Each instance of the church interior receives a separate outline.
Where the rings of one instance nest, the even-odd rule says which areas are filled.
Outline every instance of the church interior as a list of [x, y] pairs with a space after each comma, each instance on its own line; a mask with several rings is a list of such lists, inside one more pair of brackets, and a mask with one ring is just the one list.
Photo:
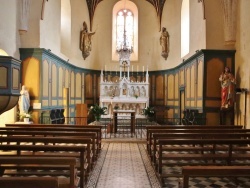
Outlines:
[[[2, 19], [0, 25], [0, 132], [2, 141], [0, 147], [0, 187], [19, 187], [21, 182], [28, 188], [39, 184], [41, 188], [56, 187], [136, 187], [140, 188], [159, 187], [249, 187], [250, 135], [249, 95], [250, 81], [249, 73], [250, 29], [249, 0], [35, 0], [1, 0], [0, 13]], [[59, 151], [60, 155], [53, 155], [53, 151]], [[47, 175], [42, 176], [41, 171]]]

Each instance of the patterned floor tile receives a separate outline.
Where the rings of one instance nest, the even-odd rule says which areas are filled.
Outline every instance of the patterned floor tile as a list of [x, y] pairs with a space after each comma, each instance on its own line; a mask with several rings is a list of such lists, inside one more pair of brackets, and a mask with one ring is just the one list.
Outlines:
[[[93, 171], [89, 179], [88, 183], [86, 187], [91, 188], [159, 188], [161, 187], [157, 177], [155, 171], [147, 154], [146, 145], [141, 140], [141, 138], [137, 144], [134, 138], [124, 139], [120, 138], [116, 138], [112, 139], [108, 139], [109, 141], [104, 141], [102, 151]], [[236, 179], [237, 178], [209, 177], [195, 177], [190, 179], [189, 184], [191, 188], [245, 188], [250, 187], [250, 179], [241, 177]], [[170, 178], [165, 178], [162, 187], [165, 188], [178, 188], [180, 183], [182, 182], [182, 178], [174, 177], [168, 177]], [[167, 168], [163, 168], [171, 173], [180, 174], [181, 167], [171, 163]], [[194, 160], [194, 164], [198, 163]], [[182, 162], [185, 164], [186, 160]]]

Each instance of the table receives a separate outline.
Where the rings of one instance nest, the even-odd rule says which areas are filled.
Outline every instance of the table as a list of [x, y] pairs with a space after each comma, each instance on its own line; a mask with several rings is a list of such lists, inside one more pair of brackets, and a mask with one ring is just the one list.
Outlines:
[[129, 114], [131, 119], [130, 128], [131, 134], [134, 134], [135, 132], [135, 111], [133, 110], [114, 110], [113, 113], [113, 121], [114, 133], [117, 133], [117, 129], [118, 121], [119, 118], [118, 117], [119, 115], [117, 114]]

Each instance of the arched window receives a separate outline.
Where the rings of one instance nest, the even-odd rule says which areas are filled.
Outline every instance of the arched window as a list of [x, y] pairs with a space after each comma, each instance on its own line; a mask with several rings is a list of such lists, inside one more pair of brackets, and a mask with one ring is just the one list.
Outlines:
[[184, 0], [182, 1], [181, 14], [181, 57], [183, 57], [189, 53], [190, 37], [189, 32], [190, 34], [190, 24], [189, 7], [189, 0]]
[[133, 38], [134, 38], [133, 30], [134, 30], [134, 20], [132, 11], [131, 11], [127, 9], [123, 9], [119, 11], [117, 15], [116, 33], [116, 44], [117, 48], [122, 47], [125, 41], [127, 46], [132, 47], [134, 46]]
[[125, 40], [127, 46], [132, 46], [133, 48], [133, 52], [130, 57], [130, 60], [135, 61], [139, 60], [138, 59], [138, 11], [137, 7], [133, 2], [126, 0], [121, 0], [116, 3], [113, 8], [112, 38], [112, 60], [117, 62], [119, 58], [117, 53], [116, 50], [123, 45], [124, 41], [124, 36], [126, 36]]

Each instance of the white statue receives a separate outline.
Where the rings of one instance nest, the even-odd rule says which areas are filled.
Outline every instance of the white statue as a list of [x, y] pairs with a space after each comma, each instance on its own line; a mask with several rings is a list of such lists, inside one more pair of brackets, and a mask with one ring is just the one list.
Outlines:
[[19, 106], [20, 114], [24, 113], [28, 113], [28, 112], [30, 105], [30, 100], [28, 91], [27, 91], [25, 86], [23, 84], [22, 89], [20, 92], [21, 95], [19, 99]]

